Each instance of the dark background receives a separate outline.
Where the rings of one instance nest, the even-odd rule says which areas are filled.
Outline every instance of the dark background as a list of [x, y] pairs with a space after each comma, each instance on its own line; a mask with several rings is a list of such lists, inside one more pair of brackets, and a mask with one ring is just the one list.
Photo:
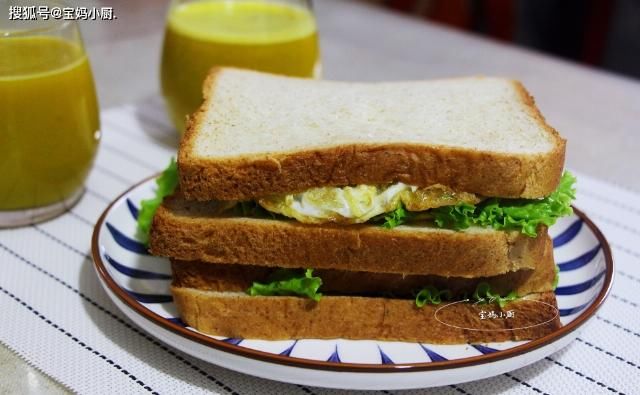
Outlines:
[[383, 6], [455, 28], [484, 35], [494, 39], [512, 43], [581, 63], [634, 77], [640, 79], [640, 0], [369, 0]]

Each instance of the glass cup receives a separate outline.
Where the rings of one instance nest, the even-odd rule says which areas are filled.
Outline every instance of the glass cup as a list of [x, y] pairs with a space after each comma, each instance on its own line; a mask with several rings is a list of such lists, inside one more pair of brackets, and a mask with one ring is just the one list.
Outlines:
[[168, 13], [161, 65], [161, 84], [169, 114], [177, 130], [183, 132], [186, 116], [196, 111], [202, 102], [202, 84], [209, 70], [214, 66], [234, 66], [293, 76], [318, 78], [320, 73], [318, 37], [316, 25], [310, 1], [299, 0], [173, 0]]
[[11, 7], [62, 7], [58, 3], [42, 0], [36, 2], [0, 0], [0, 176], [0, 227], [20, 226], [46, 220], [64, 212], [80, 198], [84, 189], [83, 184], [92, 163], [100, 135], [98, 107], [92, 74], [76, 21], [57, 19], [16, 20], [9, 17]]

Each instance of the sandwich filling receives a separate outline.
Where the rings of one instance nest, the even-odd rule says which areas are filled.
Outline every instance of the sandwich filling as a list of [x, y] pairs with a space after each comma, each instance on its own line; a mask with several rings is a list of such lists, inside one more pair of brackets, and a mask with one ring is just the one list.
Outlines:
[[[306, 269], [303, 274], [293, 270], [281, 269], [273, 273], [266, 283], [255, 282], [245, 291], [252, 296], [272, 296], [287, 295], [304, 296], [319, 302], [323, 294], [319, 291], [323, 283], [322, 277], [313, 276], [313, 269]], [[449, 289], [440, 289], [433, 285], [429, 285], [412, 291], [416, 307], [420, 308], [428, 304], [437, 304], [454, 299], [454, 294], [460, 300], [466, 300], [478, 303], [498, 303], [502, 308], [508, 302], [518, 299], [518, 293], [512, 290], [503, 296], [498, 292], [492, 291], [491, 286], [488, 282], [482, 281], [477, 283], [472, 293], [459, 293], [455, 294]], [[386, 296], [395, 296], [391, 293]]]
[[236, 265], [204, 263], [196, 261], [182, 261], [172, 260], [173, 286], [220, 292], [244, 292], [251, 296], [297, 296], [320, 301], [323, 295], [379, 297], [399, 299], [414, 299], [416, 307], [456, 300], [468, 300], [474, 302], [495, 302], [501, 305], [525, 295], [533, 293], [548, 292], [555, 289], [557, 274], [554, 270], [555, 266], [552, 260], [547, 259], [534, 270], [523, 270], [487, 277], [470, 278], [429, 275], [408, 275], [388, 273], [377, 273], [328, 269], [288, 269], [249, 265]]
[[[538, 226], [552, 226], [558, 218], [572, 213], [571, 204], [575, 197], [575, 177], [567, 171], [563, 174], [556, 190], [548, 196], [540, 199], [487, 198], [471, 193], [455, 191], [447, 186], [436, 184], [426, 187], [420, 187], [397, 183], [379, 186], [365, 185], [313, 188], [300, 193], [267, 196], [253, 201], [219, 201], [214, 205], [216, 213], [279, 219], [293, 219], [302, 223], [315, 224], [333, 223], [345, 225], [368, 223], [379, 224], [389, 229], [405, 223], [457, 230], [461, 230], [474, 226], [504, 230], [517, 230], [530, 237], [537, 237]], [[178, 184], [178, 169], [174, 159], [157, 181], [156, 197], [141, 202], [141, 208], [138, 218], [139, 237], [146, 242], [154, 213], [164, 198], [174, 192]]]
[[298, 194], [279, 195], [258, 199], [257, 203], [268, 211], [296, 219], [301, 222], [314, 224], [330, 222], [349, 224], [365, 223], [377, 216], [395, 211], [402, 206], [407, 210], [413, 212], [419, 212], [440, 207], [464, 203], [473, 205], [479, 203], [482, 199], [477, 195], [463, 192], [457, 193], [448, 187], [438, 184], [423, 188], [399, 183], [390, 185], [382, 186], [359, 185], [355, 186], [314, 188]]
[[356, 186], [314, 188], [301, 193], [266, 197], [257, 200], [257, 204], [271, 213], [282, 215], [304, 223], [316, 224], [327, 223], [353, 224], [372, 222], [380, 223], [388, 229], [406, 223], [429, 223], [441, 228], [458, 230], [465, 229], [473, 225], [507, 230], [516, 229], [529, 236], [536, 237], [538, 225], [552, 226], [558, 218], [572, 213], [571, 204], [575, 196], [575, 177], [565, 171], [556, 190], [550, 195], [541, 199], [522, 199], [488, 198], [465, 192], [457, 192], [446, 186], [437, 184], [427, 187], [417, 187], [399, 183], [383, 186], [360, 185]]
[[[230, 202], [229, 207], [235, 207], [238, 214], [254, 216], [279, 215], [305, 223], [315, 224], [330, 223], [346, 224], [377, 223], [387, 228], [392, 228], [405, 223], [457, 230], [461, 230], [474, 226], [504, 230], [517, 230], [530, 237], [536, 237], [539, 225], [550, 226], [560, 217], [572, 214], [571, 204], [575, 197], [575, 176], [565, 171], [556, 190], [548, 196], [540, 199], [485, 198], [471, 193], [453, 191], [451, 188], [438, 184], [427, 187], [417, 187], [399, 183], [383, 186], [358, 185], [358, 186], [314, 188], [301, 193], [265, 197], [253, 202]], [[236, 209], [239, 204], [242, 210]]]

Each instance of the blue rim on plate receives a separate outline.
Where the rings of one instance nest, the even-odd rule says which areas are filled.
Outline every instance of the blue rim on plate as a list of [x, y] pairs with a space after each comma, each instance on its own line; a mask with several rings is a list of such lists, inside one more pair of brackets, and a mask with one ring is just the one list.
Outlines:
[[[523, 354], [553, 342], [571, 333], [585, 323], [601, 306], [610, 292], [614, 270], [610, 247], [601, 232], [585, 214], [574, 208], [575, 214], [563, 220], [565, 224], [562, 230], [553, 236], [554, 253], [560, 272], [560, 283], [555, 292], [558, 299], [559, 312], [563, 326], [552, 333], [534, 341], [454, 345], [445, 346], [414, 343], [371, 341], [366, 346], [376, 349], [375, 361], [363, 362], [345, 362], [344, 354], [339, 349], [369, 341], [340, 340], [324, 341], [329, 350], [321, 360], [298, 357], [295, 353], [306, 340], [261, 342], [270, 346], [262, 350], [256, 348], [255, 341], [242, 339], [213, 337], [187, 327], [177, 315], [168, 288], [171, 277], [168, 259], [150, 256], [143, 244], [135, 239], [135, 220], [138, 214], [137, 200], [151, 196], [154, 175], [138, 183], [116, 198], [104, 211], [95, 226], [92, 238], [92, 254], [96, 271], [108, 288], [124, 303], [142, 317], [189, 340], [194, 341], [217, 350], [267, 362], [305, 368], [351, 372], [400, 372], [423, 371], [463, 367], [497, 361]], [[390, 350], [399, 345], [417, 345], [423, 354], [422, 361], [396, 363]], [[109, 242], [110, 250], [100, 243], [102, 237]], [[579, 245], [569, 251], [570, 245]], [[125, 257], [119, 260], [117, 253]], [[125, 261], [129, 256], [133, 261]], [[142, 263], [131, 264], [136, 260]]]

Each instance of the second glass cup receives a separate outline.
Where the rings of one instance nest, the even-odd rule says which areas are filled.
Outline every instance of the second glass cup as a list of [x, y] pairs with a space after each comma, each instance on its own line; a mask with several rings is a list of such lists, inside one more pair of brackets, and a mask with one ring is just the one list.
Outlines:
[[259, 0], [174, 0], [168, 14], [162, 57], [161, 74], [162, 91], [172, 120], [177, 130], [183, 133], [186, 115], [193, 113], [202, 102], [202, 84], [209, 70], [214, 66], [234, 66], [293, 76], [319, 78], [320, 70], [318, 36], [310, 1], [300, 0], [279, 1]]

